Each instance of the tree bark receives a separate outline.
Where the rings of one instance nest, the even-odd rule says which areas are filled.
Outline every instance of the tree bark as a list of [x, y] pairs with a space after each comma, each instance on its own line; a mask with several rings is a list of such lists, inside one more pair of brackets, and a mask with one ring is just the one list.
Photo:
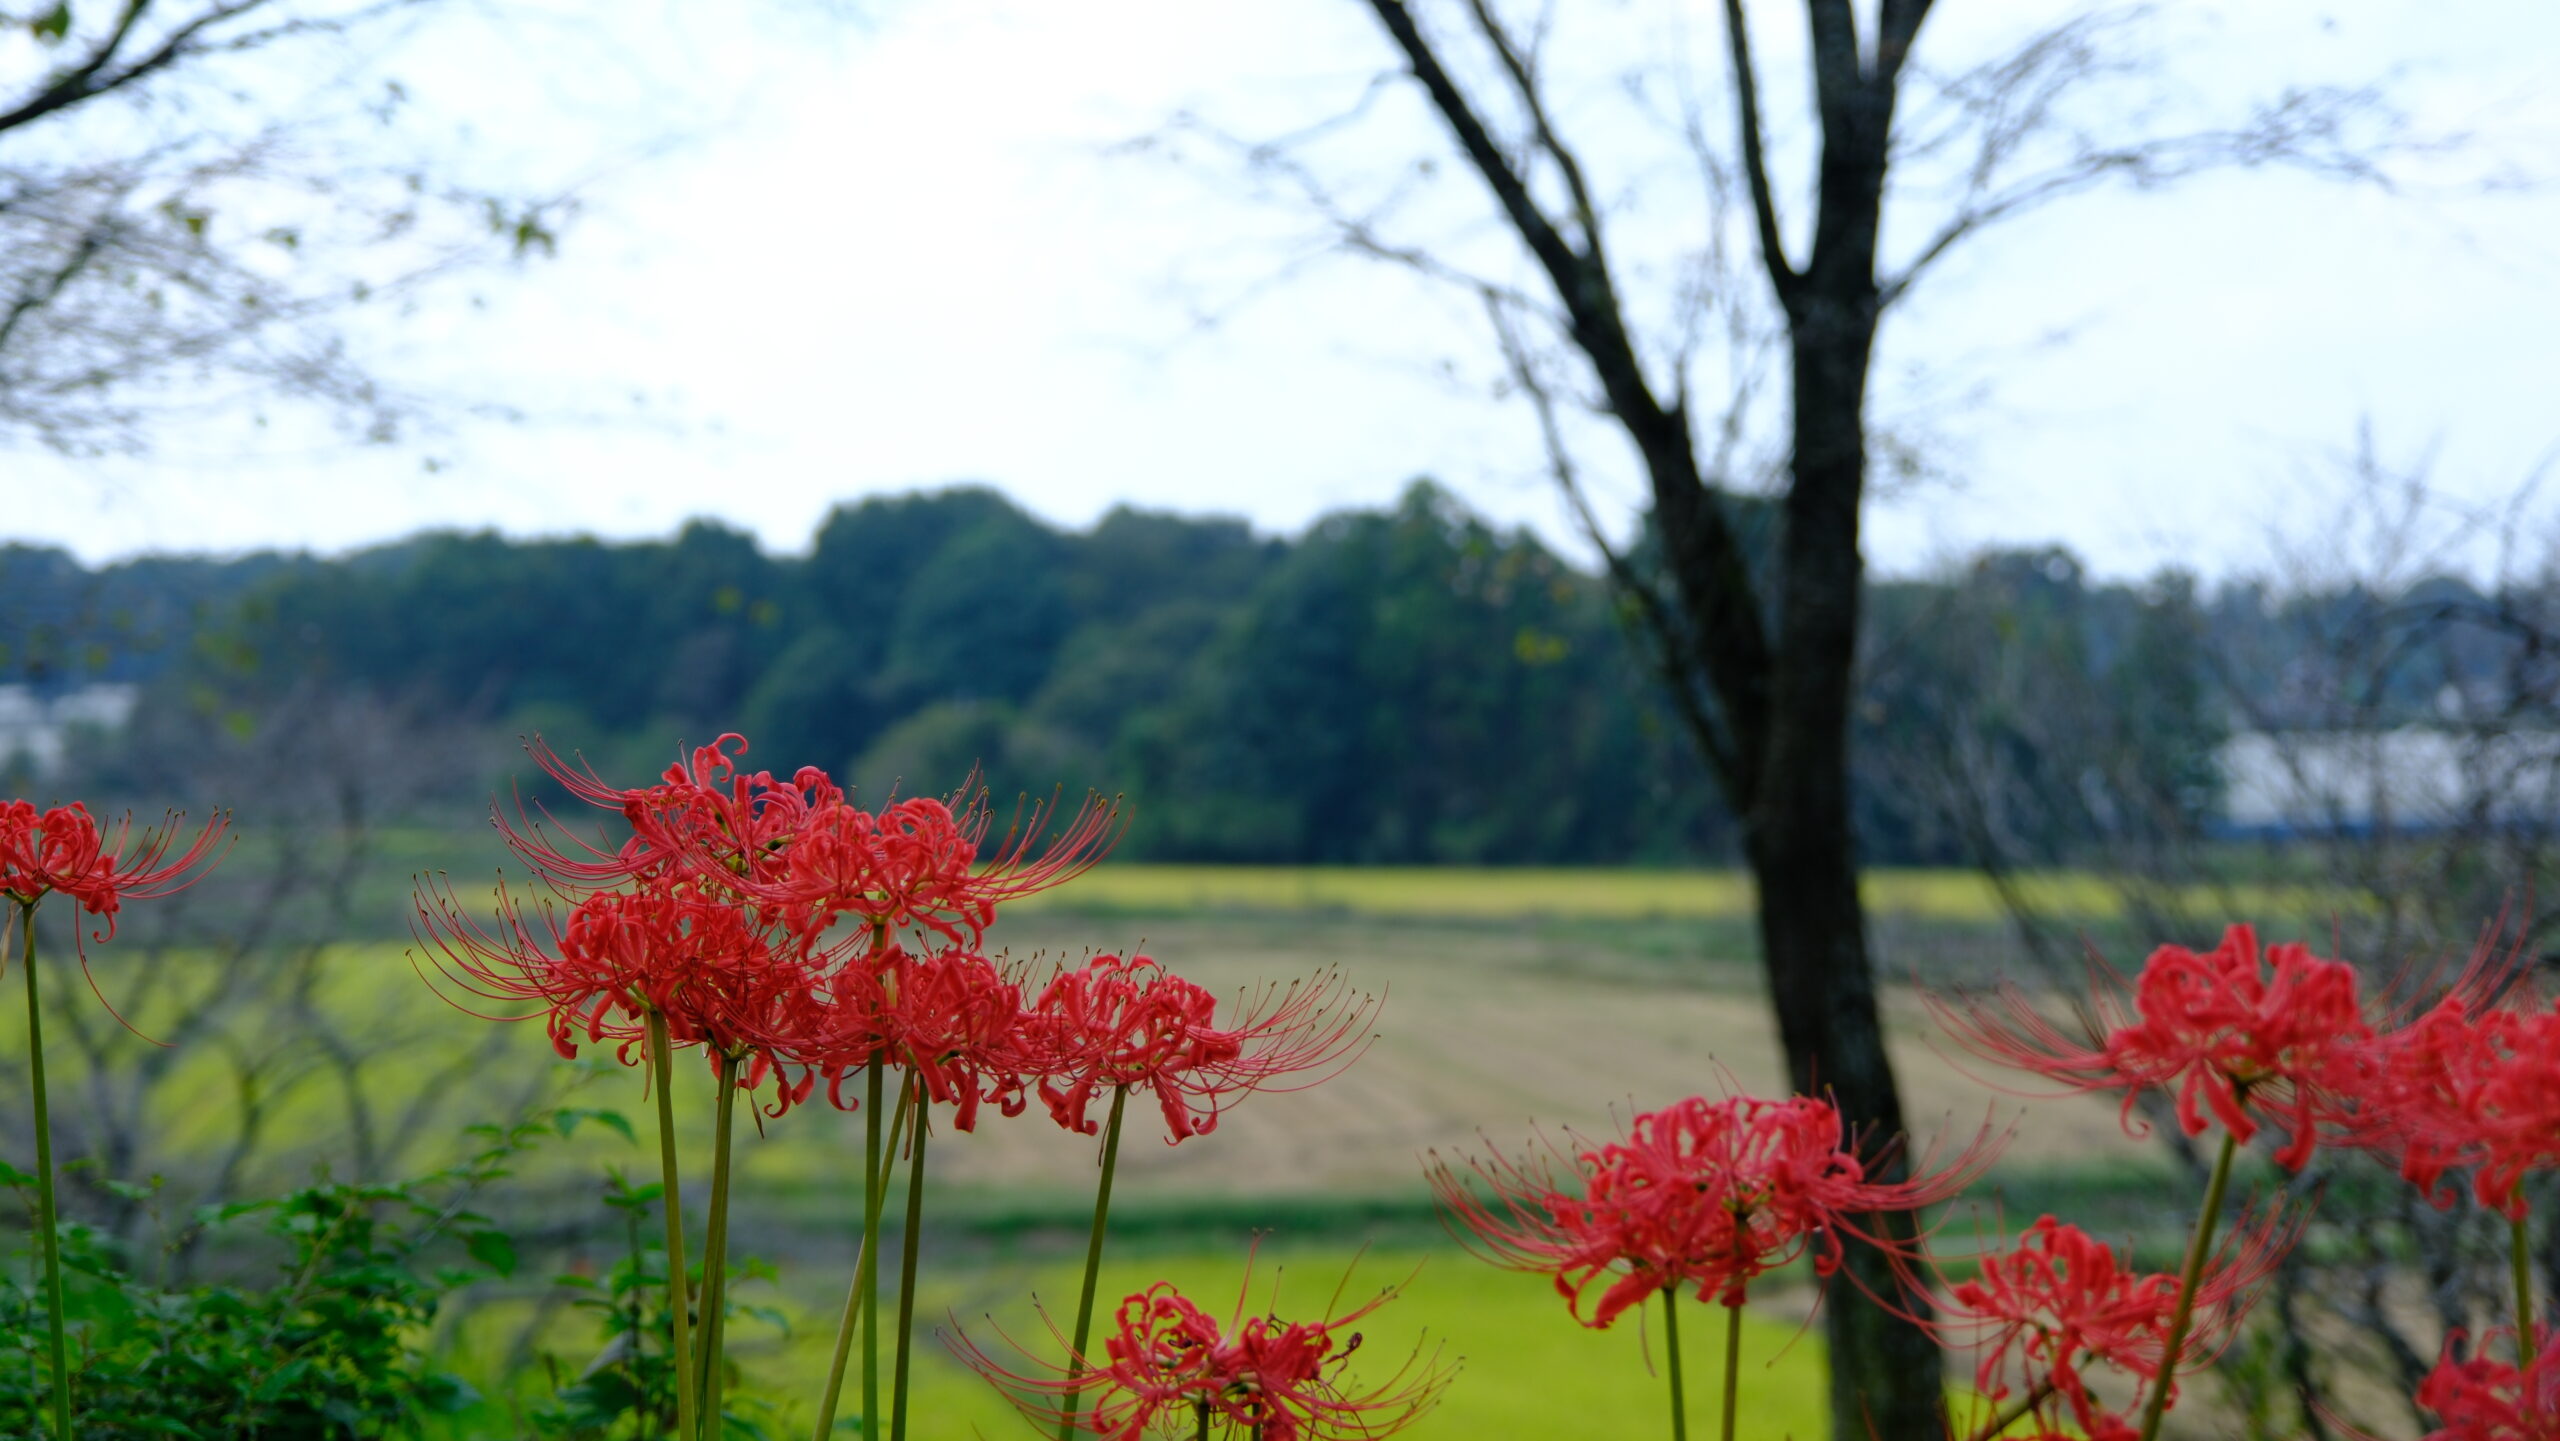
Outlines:
[[[1862, 583], [1858, 527], [1864, 468], [1863, 403], [1874, 311], [1854, 300], [1826, 315], [1824, 301], [1810, 298], [1795, 328], [1795, 472], [1787, 501], [1780, 633], [1769, 730], [1753, 805], [1744, 819], [1746, 848], [1760, 893], [1759, 917], [1764, 959], [1793, 1088], [1806, 1095], [1829, 1094], [1858, 1133], [1866, 1155], [1888, 1145], [1878, 1178], [1898, 1177], [1908, 1166], [1904, 1115], [1887, 1052], [1860, 898], [1850, 787], [1849, 722]], [[1902, 1290], [1889, 1265], [1869, 1250], [1852, 1248], [1849, 1276], [1826, 1297], [1834, 1437], [1920, 1441], [1944, 1434], [1940, 1349], [1924, 1330], [1882, 1308], [1869, 1294], [1895, 1296]], [[1868, 1218], [1890, 1234], [1910, 1234], [1907, 1214]]]

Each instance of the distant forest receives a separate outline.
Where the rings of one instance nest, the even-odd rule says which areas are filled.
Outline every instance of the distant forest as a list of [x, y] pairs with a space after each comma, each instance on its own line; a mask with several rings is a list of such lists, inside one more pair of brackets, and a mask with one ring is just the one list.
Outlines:
[[[1136, 813], [1124, 854], [1161, 859], [1329, 863], [1661, 863], [1729, 860], [1733, 829], [1608, 586], [1523, 533], [1490, 526], [1441, 488], [1417, 481], [1392, 508], [1335, 513], [1293, 539], [1257, 535], [1242, 521], [1116, 509], [1088, 531], [1060, 531], [982, 487], [871, 499], [835, 509], [804, 558], [767, 555], [742, 531], [697, 520], [671, 540], [624, 544], [435, 532], [347, 556], [152, 557], [89, 570], [56, 549], [0, 547], [0, 680], [48, 694], [107, 679], [144, 687], [134, 725], [79, 748], [85, 779], [141, 800], [192, 790], [209, 759], [260, 734], [291, 755], [295, 728], [359, 703], [387, 734], [372, 752], [334, 737], [330, 753], [407, 774], [399, 804], [443, 806], [482, 798], [526, 771], [512, 738], [535, 732], [628, 784], [650, 777], [685, 743], [742, 731], [759, 767], [825, 766], [869, 796], [946, 789], [976, 765], [999, 796], [1122, 792]], [[1968, 826], [2002, 825], [2004, 845], [2062, 854], [2095, 830], [2199, 828], [2216, 804], [2214, 750], [2234, 726], [2334, 724], [2336, 709], [2424, 720], [2446, 684], [2496, 672], [2507, 652], [2423, 636], [2354, 696], [2335, 672], [2340, 629], [2496, 601], [2446, 580], [2397, 596], [2200, 589], [2177, 573], [2136, 585], [2093, 583], [2067, 552], [1991, 552], [1941, 577], [1871, 584], [1861, 746], [1861, 840], [1872, 862], [1961, 860]]]

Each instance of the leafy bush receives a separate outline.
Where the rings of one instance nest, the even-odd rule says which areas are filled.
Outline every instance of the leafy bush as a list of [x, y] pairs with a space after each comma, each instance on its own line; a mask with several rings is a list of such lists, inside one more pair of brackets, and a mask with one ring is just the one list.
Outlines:
[[[461, 1165], [401, 1184], [359, 1185], [322, 1180], [282, 1197], [205, 1208], [164, 1244], [166, 1255], [211, 1239], [224, 1254], [273, 1255], [272, 1281], [261, 1287], [241, 1278], [174, 1288], [138, 1277], [114, 1240], [87, 1226], [62, 1227], [76, 1406], [83, 1440], [294, 1441], [414, 1434], [423, 1419], [471, 1403], [471, 1388], [436, 1366], [425, 1348], [441, 1306], [459, 1288], [515, 1269], [513, 1242], [467, 1204], [539, 1137], [575, 1124], [568, 1112], [510, 1128], [473, 1128], [486, 1148]], [[0, 1274], [0, 1435], [36, 1435], [50, 1395], [41, 1291], [30, 1263]], [[32, 1208], [33, 1177], [0, 1163], [0, 1184]], [[153, 1199], [150, 1187], [116, 1186], [139, 1201]]]

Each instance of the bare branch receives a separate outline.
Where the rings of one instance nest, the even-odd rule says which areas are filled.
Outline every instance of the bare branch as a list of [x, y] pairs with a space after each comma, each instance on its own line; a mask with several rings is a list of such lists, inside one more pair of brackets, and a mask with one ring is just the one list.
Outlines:
[[[1947, 92], [1980, 129], [1975, 154], [1953, 214], [1880, 289], [1881, 302], [1891, 305], [1960, 243], [1995, 225], [2051, 202], [2116, 181], [2147, 189], [2223, 168], [2290, 167], [2328, 178], [2392, 188], [2389, 157], [2439, 152], [2445, 143], [2407, 136], [2400, 117], [2374, 87], [2293, 89], [2258, 107], [2240, 124], [2105, 146], [2083, 139], [2065, 159], [2031, 174], [2002, 182], [2004, 168], [2036, 137], [2056, 129], [2058, 102], [2100, 67], [2085, 20], [2039, 36], [2014, 55], [1952, 83]], [[2380, 135], [2358, 135], [2360, 121], [2379, 126]]]
[[1716, 722], [1697, 692], [1689, 646], [1665, 597], [1610, 540], [1586, 494], [1562, 431], [1552, 391], [1537, 371], [1534, 356], [1513, 326], [1500, 296], [1488, 292], [1481, 298], [1517, 387], [1530, 401], [1540, 429], [1552, 477], [1568, 501], [1583, 532], [1600, 556], [1617, 591], [1634, 607], [1648, 649], [1648, 659], [1692, 737], [1723, 785], [1746, 784], [1732, 738]]
[[1761, 126], [1758, 91], [1742, 0], [1724, 0], [1731, 61], [1734, 72], [1741, 150], [1765, 269], [1782, 304], [1792, 308], [1803, 278], [1786, 257], [1768, 172], [1765, 141]]
[[1551, 120], [1532, 67], [1514, 45], [1487, 0], [1467, 0], [1474, 18], [1513, 86], [1515, 94], [1529, 118], [1540, 149], [1548, 155], [1565, 181], [1589, 263], [1606, 267], [1599, 212], [1576, 154], [1564, 144]]
[[1647, 382], [1611, 278], [1595, 252], [1576, 251], [1530, 193], [1526, 181], [1508, 162], [1486, 125], [1424, 38], [1403, 0], [1369, 0], [1460, 145], [1555, 288], [1570, 321], [1574, 341], [1588, 354], [1613, 407], [1634, 424], [1659, 423], [1665, 414]]

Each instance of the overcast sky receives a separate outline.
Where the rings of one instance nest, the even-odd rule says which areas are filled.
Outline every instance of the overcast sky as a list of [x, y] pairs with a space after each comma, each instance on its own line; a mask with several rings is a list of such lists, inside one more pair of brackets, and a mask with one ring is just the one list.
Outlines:
[[[468, 120], [467, 152], [583, 197], [558, 259], [492, 271], [368, 322], [358, 339], [392, 375], [457, 402], [504, 402], [525, 421], [458, 420], [389, 449], [342, 443], [302, 422], [178, 426], [146, 458], [78, 461], [0, 451], [8, 537], [59, 543], [92, 560], [146, 551], [305, 546], [336, 552], [434, 525], [646, 537], [710, 514], [791, 552], [840, 500], [962, 480], [991, 482], [1051, 521], [1083, 525], [1116, 503], [1235, 514], [1284, 532], [1333, 507], [1379, 503], [1428, 473], [1502, 520], [1564, 533], [1527, 418], [1490, 395], [1489, 339], [1471, 303], [1393, 268], [1309, 256], [1318, 228], [1211, 145], [1129, 147], [1182, 113], [1260, 139], [1339, 111], [1391, 57], [1355, 0], [947, 0], [876, 8], [856, 24], [788, 8], [743, 25], [726, 6], [628, 7], [572, 36], [522, 24], [422, 25], [388, 61], [426, 104]], [[2542, 0], [2474, 0], [2457, 27], [2434, 5], [2256, 0], [2250, 6], [2168, 5], [2121, 37], [2161, 67], [2123, 80], [2076, 124], [2162, 131], [2232, 116], [2296, 83], [2378, 80], [2422, 133], [2471, 136], [2454, 154], [2403, 160], [2394, 190], [2257, 170], [2073, 199], [1974, 242], [1889, 321], [1878, 371], [1878, 421], [1924, 462], [1919, 479], [1885, 485], [1870, 510], [1870, 559], [1908, 572], [1985, 543], [2063, 542], [2113, 575], [2179, 562], [2214, 574], [2264, 565], [2274, 540], [2316, 537], [2361, 423], [2393, 463], [2431, 462], [2439, 486], [2483, 502], [2513, 490], [2559, 447], [2560, 9]], [[1568, 4], [1560, 64], [1638, 253], [1696, 246], [1672, 175], [1607, 94], [1628, 44], [1718, 43], [1710, 4]], [[1401, 90], [1316, 159], [1356, 193], [1446, 142]], [[2073, 7], [2016, 0], [1945, 0], [1920, 55], [1939, 74], [1960, 71]], [[1497, 268], [1511, 263], [1464, 174], [1446, 166], [1409, 221], [1414, 236]], [[1791, 33], [1774, 19], [1765, 38], [1782, 166], [1802, 174]], [[1587, 462], [1622, 517], [1635, 491], [1623, 458], [1594, 427]], [[2544, 186], [2517, 192], [2476, 182], [2540, 166]]]

